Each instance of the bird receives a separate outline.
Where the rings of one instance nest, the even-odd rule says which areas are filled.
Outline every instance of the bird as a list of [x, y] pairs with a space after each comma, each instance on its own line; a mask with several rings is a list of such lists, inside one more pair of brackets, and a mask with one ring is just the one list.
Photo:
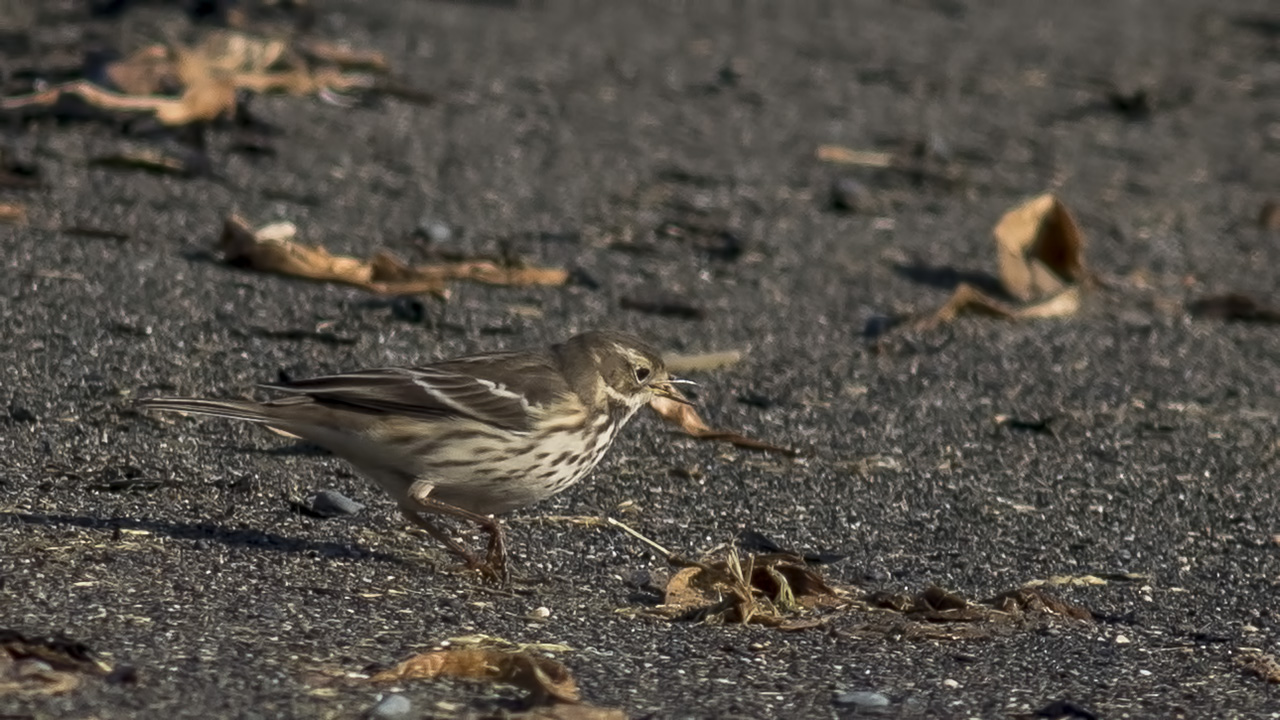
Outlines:
[[[264, 401], [169, 397], [140, 399], [141, 409], [202, 415], [254, 423], [299, 437], [342, 458], [394, 499], [404, 516], [462, 559], [468, 567], [497, 579], [508, 579], [506, 542], [497, 515], [538, 502], [567, 489], [588, 475], [605, 455], [621, 428], [642, 408], [657, 397], [692, 404], [676, 387], [695, 383], [670, 375], [659, 352], [634, 335], [612, 330], [584, 332], [543, 349], [475, 354], [413, 367], [384, 367], [260, 385], [283, 396]], [[476, 525], [489, 535], [484, 561], [433, 522], [432, 516], [450, 517]]]

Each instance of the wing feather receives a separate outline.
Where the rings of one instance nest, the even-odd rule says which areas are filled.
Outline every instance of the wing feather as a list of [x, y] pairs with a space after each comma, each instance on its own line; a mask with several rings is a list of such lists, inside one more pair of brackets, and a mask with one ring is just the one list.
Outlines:
[[388, 413], [433, 420], [454, 417], [470, 418], [515, 432], [529, 432], [537, 410], [567, 394], [568, 387], [550, 358], [536, 353], [497, 353], [488, 355], [459, 359], [416, 368], [387, 368], [364, 370], [263, 386], [286, 393], [307, 396], [314, 402], [379, 413]]

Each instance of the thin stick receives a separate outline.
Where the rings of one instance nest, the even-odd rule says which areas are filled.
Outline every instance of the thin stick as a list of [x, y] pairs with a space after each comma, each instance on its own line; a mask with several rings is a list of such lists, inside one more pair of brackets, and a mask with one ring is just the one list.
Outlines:
[[625, 524], [611, 517], [605, 519], [606, 524], [621, 530], [644, 543], [665, 557], [669, 559], [676, 555], [676, 554]]
[[714, 370], [733, 365], [740, 361], [744, 355], [743, 351], [737, 350], [690, 355], [678, 355], [668, 356], [665, 361], [666, 368], [673, 373], [677, 374], [689, 372]]

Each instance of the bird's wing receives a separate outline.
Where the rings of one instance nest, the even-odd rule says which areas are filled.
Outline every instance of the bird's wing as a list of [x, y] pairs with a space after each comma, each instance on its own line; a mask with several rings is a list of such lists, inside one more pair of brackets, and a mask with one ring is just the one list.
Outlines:
[[318, 403], [351, 409], [432, 419], [464, 416], [516, 432], [531, 430], [531, 410], [553, 401], [567, 390], [564, 380], [549, 358], [533, 353], [495, 353], [449, 361], [417, 368], [389, 368], [365, 370], [263, 386], [279, 391], [305, 396]]

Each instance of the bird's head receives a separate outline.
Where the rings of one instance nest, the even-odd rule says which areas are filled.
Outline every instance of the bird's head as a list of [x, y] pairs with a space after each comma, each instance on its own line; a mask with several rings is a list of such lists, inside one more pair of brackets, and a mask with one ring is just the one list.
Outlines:
[[647, 404], [656, 397], [663, 397], [685, 404], [692, 404], [677, 389], [677, 385], [694, 383], [670, 375], [660, 354], [640, 339], [628, 334], [612, 331], [592, 331], [571, 338], [561, 346], [562, 356], [569, 366], [590, 370], [592, 388], [587, 392], [585, 387], [574, 388], [585, 397], [592, 397], [628, 414]]

